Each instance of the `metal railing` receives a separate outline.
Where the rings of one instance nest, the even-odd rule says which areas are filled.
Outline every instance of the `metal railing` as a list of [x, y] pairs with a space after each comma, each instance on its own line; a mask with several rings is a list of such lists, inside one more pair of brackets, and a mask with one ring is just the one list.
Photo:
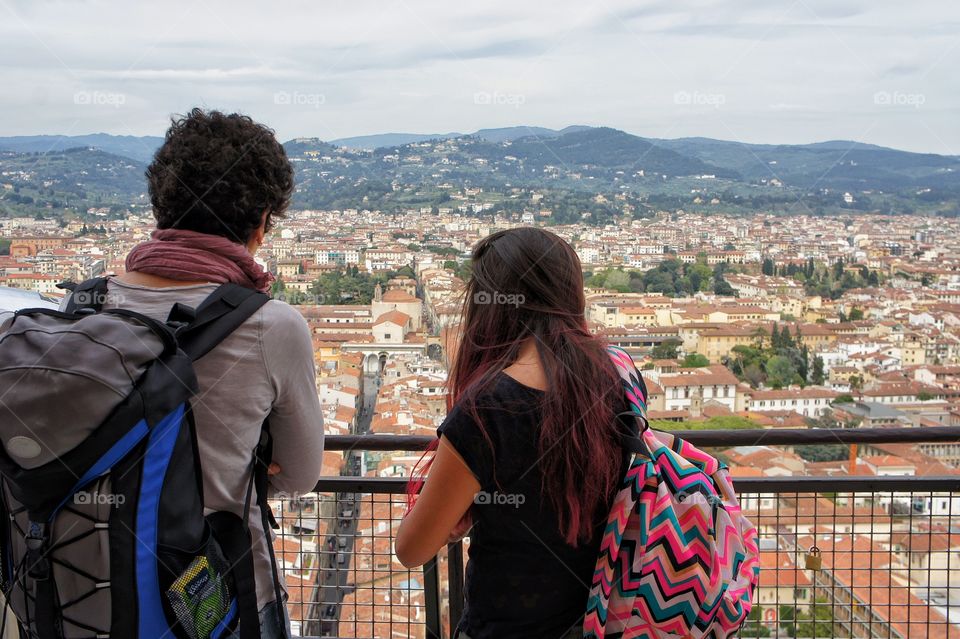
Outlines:
[[[739, 636], [814, 638], [839, 637], [960, 637], [960, 582], [951, 572], [960, 569], [960, 475], [935, 476], [796, 476], [735, 478], [743, 511], [760, 529], [762, 573], [754, 610]], [[420, 570], [406, 570], [393, 557], [393, 539], [406, 507], [406, 478], [343, 476], [322, 478], [311, 495], [277, 503], [276, 514], [283, 527], [276, 543], [291, 596], [289, 608], [296, 635], [316, 637], [451, 637], [463, 610], [464, 544], [452, 544]], [[890, 429], [689, 431], [675, 433], [698, 446], [794, 446], [829, 443], [858, 444], [960, 442], [960, 427]], [[369, 435], [327, 437], [327, 449], [350, 451], [349, 458], [361, 451], [416, 451], [425, 448], [432, 438]]]

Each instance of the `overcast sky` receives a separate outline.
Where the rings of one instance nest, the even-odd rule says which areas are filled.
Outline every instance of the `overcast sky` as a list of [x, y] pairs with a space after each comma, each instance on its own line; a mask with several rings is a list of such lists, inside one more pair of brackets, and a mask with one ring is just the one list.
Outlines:
[[213, 0], [113, 1], [79, 0], [0, 0], [0, 135], [59, 133], [162, 134], [170, 116], [197, 105], [246, 113], [274, 127], [282, 139], [305, 135], [324, 139], [383, 132], [435, 133], [524, 124], [558, 128], [572, 124], [606, 125], [649, 137], [703, 136], [760, 143], [801, 143], [834, 139], [851, 139], [917, 151], [960, 155], [960, 3], [955, 0], [716, 0], [442, 1], [393, 0], [218, 2]]

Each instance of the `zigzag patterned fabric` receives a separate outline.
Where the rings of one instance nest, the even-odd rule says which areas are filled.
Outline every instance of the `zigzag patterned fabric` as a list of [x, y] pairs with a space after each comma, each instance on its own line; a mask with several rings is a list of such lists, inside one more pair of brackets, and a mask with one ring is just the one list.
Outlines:
[[642, 431], [635, 445], [644, 453], [636, 453], [614, 502], [603, 537], [584, 622], [585, 639], [723, 639], [736, 635], [751, 610], [753, 593], [759, 582], [758, 530], [742, 515], [726, 465], [681, 439], [647, 428], [646, 399], [633, 359], [620, 348], [609, 347], [633, 412]]

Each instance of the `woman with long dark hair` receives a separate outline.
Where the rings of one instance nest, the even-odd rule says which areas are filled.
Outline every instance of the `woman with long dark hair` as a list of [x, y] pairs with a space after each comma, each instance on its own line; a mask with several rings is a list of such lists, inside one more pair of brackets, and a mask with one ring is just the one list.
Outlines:
[[578, 638], [604, 526], [615, 491], [628, 463], [620, 441], [631, 420], [618, 418], [625, 404], [619, 379], [602, 341], [589, 332], [584, 315], [583, 279], [579, 259], [569, 244], [551, 232], [529, 227], [497, 232], [480, 241], [472, 253], [472, 275], [466, 287], [460, 343], [453, 358], [449, 381], [448, 416], [440, 427], [435, 451], [411, 483], [411, 507], [396, 536], [396, 555], [406, 567], [423, 565], [449, 540], [462, 536], [471, 525], [465, 611], [459, 627], [459, 636], [474, 639], [523, 637]]

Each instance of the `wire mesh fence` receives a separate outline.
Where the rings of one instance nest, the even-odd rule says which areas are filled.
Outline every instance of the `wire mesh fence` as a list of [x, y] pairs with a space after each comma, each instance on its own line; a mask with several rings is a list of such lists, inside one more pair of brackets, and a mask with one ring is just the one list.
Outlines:
[[[743, 510], [760, 530], [761, 582], [754, 599], [754, 609], [739, 635], [744, 638], [787, 637], [802, 639], [841, 637], [925, 638], [960, 638], [960, 576], [953, 575], [960, 565], [960, 477], [797, 477], [751, 477], [735, 480]], [[292, 499], [274, 500], [274, 511], [281, 526], [276, 543], [290, 595], [288, 606], [295, 635], [307, 637], [417, 638], [450, 637], [462, 608], [464, 549], [452, 545], [424, 569], [406, 570], [393, 556], [393, 541], [406, 507], [403, 478], [333, 477], [321, 480], [318, 492]]]
[[923, 480], [913, 480], [920, 490], [902, 488], [886, 491], [855, 488], [855, 481], [845, 481], [837, 491], [808, 493], [781, 491], [773, 493], [741, 492], [740, 500], [746, 514], [760, 529], [762, 574], [752, 613], [741, 631], [740, 637], [764, 637], [831, 638], [835, 637], [932, 638], [960, 637], [960, 590], [952, 573], [960, 567], [960, 541], [955, 530], [958, 511], [957, 493], [943, 490], [922, 490]]
[[[436, 564], [429, 564], [422, 569], [406, 570], [393, 555], [393, 540], [405, 509], [405, 496], [380, 492], [320, 492], [289, 499], [273, 500], [274, 513], [280, 527], [275, 542], [279, 561], [283, 564], [289, 597], [288, 608], [294, 635], [315, 637], [388, 638], [408, 637], [418, 639], [437, 636], [438, 628], [449, 626], [438, 619], [440, 595], [446, 600], [446, 591], [437, 593], [441, 583], [448, 583], [437, 574]], [[445, 559], [440, 560], [440, 569], [444, 569]]]

